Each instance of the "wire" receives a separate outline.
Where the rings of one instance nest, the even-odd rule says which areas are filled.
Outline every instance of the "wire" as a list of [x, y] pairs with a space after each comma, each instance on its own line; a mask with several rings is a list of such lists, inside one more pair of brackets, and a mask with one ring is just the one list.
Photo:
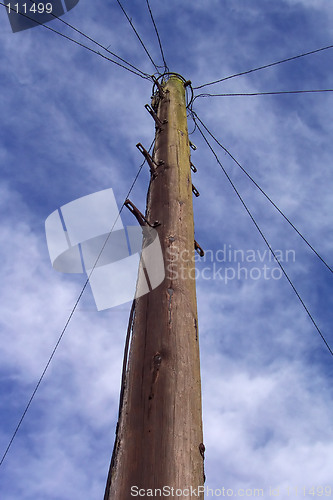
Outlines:
[[192, 135], [195, 131], [197, 127], [195, 121], [194, 123], [194, 127], [192, 131], [188, 133], [190, 134], [188, 135]]
[[149, 0], [146, 0], [147, 5], [151, 18], [155, 31], [158, 41], [162, 57], [164, 65], [164, 68], [165, 72], [169, 72], [169, 68], [168, 67], [165, 59], [162, 45], [160, 37], [158, 31], [153, 15], [149, 2]]
[[[141, 74], [104, 55], [99, 52], [66, 35], [30, 17], [23, 13], [19, 12], [17, 13], [28, 19], [32, 20], [37, 24], [43, 26], [44, 28], [49, 30], [74, 43], [86, 49], [91, 52], [96, 54], [105, 59], [117, 65], [138, 76], [145, 79], [148, 79], [148, 76], [144, 76]], [[6, 4], [0, 1], [0, 5], [2, 5], [7, 8]]]
[[236, 77], [241, 76], [255, 72], [264, 69], [277, 65], [300, 58], [326, 50], [333, 48], [333, 45], [329, 45], [324, 47], [307, 52], [296, 56], [291, 57], [275, 62], [268, 64], [249, 70], [231, 75], [231, 76], [226, 77], [201, 85], [197, 87], [192, 87], [195, 89], [199, 89], [211, 85], [231, 79]]
[[235, 192], [251, 219], [264, 241], [283, 273], [293, 290], [310, 319], [321, 338], [332, 356], [333, 356], [333, 352], [310, 312], [288, 275], [269, 243], [259, 226], [240, 194], [230, 177], [223, 166], [214, 150], [205, 136], [199, 125], [197, 123], [197, 128], [214, 156]]
[[123, 408], [123, 402], [126, 380], [126, 373], [128, 361], [128, 355], [130, 340], [133, 329], [134, 318], [136, 302], [136, 299], [134, 299], [131, 306], [124, 349], [122, 371], [118, 413], [118, 418], [116, 428], [114, 444], [111, 459], [108, 476], [106, 484], [105, 496], [104, 499], [107, 500], [108, 496], [107, 496], [111, 483], [112, 473], [114, 466], [116, 457], [118, 440], [118, 436], [120, 420]]
[[201, 97], [218, 97], [223, 96], [227, 97], [234, 96], [253, 96], [270, 95], [293, 94], [312, 93], [316, 93], [333, 92], [333, 89], [317, 89], [315, 90], [306, 90], [284, 91], [268, 92], [246, 93], [234, 93], [212, 94], [209, 93], [205, 94], [200, 94], [194, 97], [193, 102], [197, 99]]
[[[147, 74], [142, 71], [135, 66], [108, 49], [108, 47], [106, 47], [101, 44], [72, 25], [61, 18], [52, 13], [51, 14], [54, 18], [59, 20], [61, 22], [81, 35], [98, 46], [102, 48], [110, 54], [129, 66], [133, 69], [145, 76], [145, 77], [150, 78], [150, 75]], [[36, 0], [30, 0], [30, 2], [36, 5], [39, 3], [34, 1]]]
[[[146, 161], [146, 158], [141, 164], [135, 177], [131, 185], [119, 212], [108, 235], [96, 260], [93, 267], [88, 276], [67, 320], [63, 329], [48, 360], [42, 373], [23, 412], [21, 417], [4, 452], [0, 461], [0, 467], [1, 467], [7, 455], [18, 432], [27, 413], [45, 375], [55, 354], [71, 320], [85, 290], [89, 282], [91, 276], [106, 245], [117, 221], [118, 220], [125, 205], [126, 200], [132, 191]], [[155, 141], [153, 141], [148, 151], [150, 151]]]
[[126, 18], [130, 24], [140, 42], [145, 51], [156, 70], [159, 75], [159, 70], [148, 51], [141, 38], [134, 26], [132, 22], [121, 3], [120, 0], [116, 0], [118, 4], [123, 12]]
[[[212, 138], [228, 155], [238, 166], [243, 172], [253, 183], [267, 199], [280, 214], [290, 225], [302, 239], [321, 261], [333, 274], [333, 270], [320, 255], [304, 236], [300, 232], [290, 220], [280, 209], [265, 192], [253, 178], [235, 158], [216, 138], [203, 122], [201, 120], [196, 113], [192, 111], [192, 112], [196, 118], [201, 124]], [[195, 122], [197, 121], [193, 118]]]

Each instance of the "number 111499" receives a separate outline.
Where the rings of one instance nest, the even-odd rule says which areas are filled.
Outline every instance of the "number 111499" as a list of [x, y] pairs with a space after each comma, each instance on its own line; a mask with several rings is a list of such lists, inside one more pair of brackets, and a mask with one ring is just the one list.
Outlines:
[[41, 14], [45, 13], [50, 14], [52, 13], [52, 3], [45, 3], [47, 4], [39, 3], [35, 3], [29, 4], [25, 3], [21, 5], [17, 4], [19, 3], [13, 4], [10, 3], [6, 4], [9, 13], [13, 12], [27, 14], [32, 13], [36, 14]]

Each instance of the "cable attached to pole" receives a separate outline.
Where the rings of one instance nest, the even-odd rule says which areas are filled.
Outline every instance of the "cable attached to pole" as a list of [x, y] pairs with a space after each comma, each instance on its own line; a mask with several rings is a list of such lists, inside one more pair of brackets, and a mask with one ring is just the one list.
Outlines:
[[128, 324], [126, 337], [125, 342], [123, 360], [121, 382], [119, 401], [118, 413], [118, 417], [116, 427], [114, 444], [111, 459], [108, 476], [106, 484], [106, 488], [105, 493], [104, 500], [109, 500], [107, 495], [111, 485], [112, 473], [115, 462], [117, 452], [118, 440], [118, 435], [120, 420], [123, 408], [123, 403], [124, 393], [126, 385], [126, 377], [128, 361], [128, 354], [129, 350], [130, 340], [132, 334], [135, 312], [136, 299], [134, 299], [131, 307]]
[[290, 220], [273, 201], [253, 178], [235, 158], [217, 139], [192, 109], [192, 113], [195, 117], [201, 124], [212, 138], [225, 152], [237, 165], [243, 172], [259, 190], [266, 198], [295, 231], [302, 239], [306, 244], [320, 260], [332, 274], [333, 270], [315, 249]]
[[305, 90], [283, 91], [267, 92], [245, 93], [227, 93], [217, 94], [203, 93], [198, 95], [194, 97], [193, 102], [198, 98], [215, 97], [223, 97], [256, 96], [271, 95], [269, 96], [276, 95], [296, 94], [315, 93], [324, 93], [333, 92], [333, 89], [315, 89], [313, 90]]
[[164, 72], [167, 73], [169, 72], [169, 69], [166, 62], [162, 45], [158, 30], [154, 19], [152, 11], [150, 5], [149, 0], [146, 0], [147, 5], [150, 15], [155, 31], [158, 41], [162, 58], [163, 59], [164, 67]]
[[[65, 25], [95, 44], [106, 51], [107, 52], [121, 61], [126, 64], [137, 72], [142, 74], [142, 75], [148, 79], [150, 79], [150, 75], [149, 75], [130, 63], [124, 59], [108, 49], [108, 47], [106, 47], [98, 42], [94, 39], [75, 27], [60, 17], [57, 16], [51, 12], [51, 15], [56, 19], [63, 23]], [[39, 5], [37, 4], [39, 3], [34, 0], [30, 0], [30, 2], [36, 5]]]
[[[144, 72], [139, 73], [108, 57], [99, 52], [68, 36], [55, 29], [32, 18], [21, 12], [18, 12], [18, 14], [28, 19], [33, 20], [37, 24], [44, 27], [44, 28], [49, 30], [70, 41], [81, 47], [82, 47], [91, 52], [94, 53], [120, 67], [144, 79], [151, 79], [151, 77], [145, 74]], [[7, 8], [7, 5], [0, 1], [0, 4]]]
[[153, 60], [145, 45], [137, 31], [132, 21], [129, 17], [123, 6], [120, 1], [121, 0], [116, 0], [121, 9], [132, 28], [141, 44], [145, 51], [148, 57], [155, 68], [158, 74], [160, 73], [158, 68], [154, 61]]
[[201, 85], [193, 88], [198, 89], [228, 80], [236, 77], [241, 76], [255, 72], [264, 69], [278, 65], [287, 62], [294, 60], [323, 51], [333, 48], [333, 45], [330, 45], [294, 56], [278, 61], [268, 64], [255, 68], [226, 77], [207, 83]]
[[333, 356], [333, 351], [319, 328], [317, 324], [303, 300], [300, 295], [295, 286], [289, 277], [283, 266], [266, 238], [252, 214], [243, 199], [232, 180], [223, 166], [214, 150], [206, 137], [197, 122], [197, 127], [201, 135], [211, 151], [222, 170], [242, 204], [268, 248], [293, 290], [314, 326], [331, 355]]
[[[79, 295], [71, 311], [63, 329], [49, 358], [41, 375], [24, 410], [12, 435], [0, 461], [0, 467], [1, 467], [8, 453], [17, 434], [28, 411], [46, 373], [57, 350], [60, 344], [78, 305], [89, 282], [91, 276], [98, 262], [110, 236], [118, 220], [125, 205], [125, 202], [130, 195], [139, 176], [146, 161], [146, 158], [141, 164], [122, 205], [118, 215], [112, 226], [112, 227], [97, 257], [92, 269], [89, 274]], [[155, 142], [153, 141], [149, 149], [150, 150]]]

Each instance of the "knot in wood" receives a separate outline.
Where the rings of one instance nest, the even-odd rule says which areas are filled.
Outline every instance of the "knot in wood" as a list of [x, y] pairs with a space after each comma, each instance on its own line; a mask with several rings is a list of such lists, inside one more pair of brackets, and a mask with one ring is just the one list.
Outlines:
[[199, 446], [199, 450], [201, 455], [204, 461], [205, 457], [205, 445], [202, 443], [200, 443]]
[[160, 353], [158, 352], [154, 355], [153, 359], [154, 369], [159, 369], [160, 365], [161, 365], [162, 357]]

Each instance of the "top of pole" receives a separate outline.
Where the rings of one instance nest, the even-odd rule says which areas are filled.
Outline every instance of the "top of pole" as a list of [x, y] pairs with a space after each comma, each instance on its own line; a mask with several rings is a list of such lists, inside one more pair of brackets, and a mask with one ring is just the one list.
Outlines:
[[166, 72], [161, 75], [157, 78], [153, 77], [154, 85], [153, 84], [152, 95], [154, 96], [159, 88], [159, 87], [164, 85], [169, 79], [174, 78], [178, 79], [182, 81], [186, 90], [186, 108], [189, 109], [193, 102], [194, 97], [194, 93], [191, 82], [190, 80], [186, 80], [183, 76], [177, 73], [173, 72]]

